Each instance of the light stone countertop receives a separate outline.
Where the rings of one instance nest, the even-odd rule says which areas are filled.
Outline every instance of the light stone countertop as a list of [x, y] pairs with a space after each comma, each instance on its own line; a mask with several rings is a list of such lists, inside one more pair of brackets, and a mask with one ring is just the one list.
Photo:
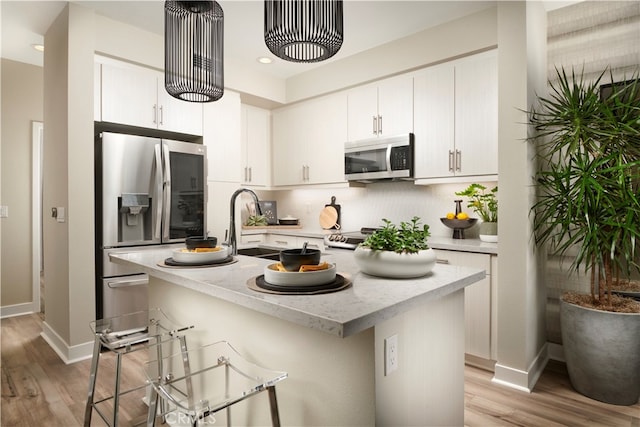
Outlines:
[[158, 263], [171, 256], [171, 249], [147, 250], [142, 251], [111, 254], [111, 261], [141, 269], [151, 276], [250, 309], [304, 326], [341, 337], [348, 337], [420, 305], [457, 291], [480, 280], [485, 277], [485, 271], [473, 268], [436, 264], [432, 272], [423, 278], [395, 280], [373, 277], [360, 272], [353, 259], [353, 251], [341, 249], [327, 249], [321, 260], [336, 264], [338, 273], [351, 280], [354, 285], [342, 291], [317, 295], [278, 295], [259, 292], [249, 289], [246, 284], [248, 280], [262, 274], [265, 267], [275, 261], [237, 255], [237, 262], [223, 266], [203, 268], [186, 268], [160, 267]]
[[[434, 249], [448, 250], [498, 255], [498, 244], [485, 242], [478, 239], [454, 239], [450, 237], [436, 236], [431, 236], [428, 240], [428, 245]], [[326, 235], [336, 231], [336, 230], [297, 229], [276, 229], [263, 228], [254, 230], [248, 229], [242, 229], [242, 235], [269, 234], [313, 238], [322, 238]]]

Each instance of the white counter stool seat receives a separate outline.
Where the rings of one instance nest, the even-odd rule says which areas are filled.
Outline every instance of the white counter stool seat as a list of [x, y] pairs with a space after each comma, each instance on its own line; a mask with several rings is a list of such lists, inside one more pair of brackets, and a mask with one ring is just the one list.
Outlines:
[[175, 423], [181, 425], [186, 422], [195, 427], [201, 422], [204, 426], [216, 422], [214, 414], [222, 410], [226, 410], [227, 425], [231, 426], [231, 406], [264, 391], [268, 392], [272, 426], [280, 426], [280, 422], [275, 389], [277, 383], [287, 378], [288, 373], [264, 368], [248, 361], [241, 355], [226, 341], [220, 341], [187, 351], [188, 355], [180, 352], [159, 360], [151, 360], [145, 364], [145, 374], [153, 388], [149, 406], [147, 427], [153, 427], [158, 414], [157, 407], [158, 399], [166, 404], [167, 408], [160, 411], [160, 415], [164, 416], [169, 424]]
[[[108, 426], [117, 427], [120, 397], [124, 395], [149, 386], [145, 381], [133, 388], [121, 390], [121, 374], [123, 357], [133, 352], [147, 350], [151, 354], [155, 354], [154, 358], [162, 358], [162, 352], [170, 348], [169, 345], [179, 345], [182, 352], [187, 352], [185, 332], [194, 327], [181, 325], [170, 320], [162, 310], [156, 308], [147, 310], [104, 319], [99, 319], [89, 324], [95, 336], [92, 361], [90, 373], [88, 395], [85, 409], [84, 426], [90, 427], [93, 410], [97, 413]], [[97, 399], [95, 392], [99, 365], [103, 351], [115, 354], [115, 375], [113, 379], [114, 387], [113, 394]]]

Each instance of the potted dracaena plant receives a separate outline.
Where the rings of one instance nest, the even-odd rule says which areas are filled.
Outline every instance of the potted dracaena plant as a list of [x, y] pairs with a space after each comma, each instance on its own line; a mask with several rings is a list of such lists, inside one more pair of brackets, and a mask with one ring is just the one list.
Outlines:
[[375, 276], [391, 278], [405, 278], [420, 277], [429, 273], [434, 267], [436, 260], [435, 252], [429, 247], [427, 241], [430, 236], [428, 224], [421, 225], [418, 217], [414, 217], [408, 222], [400, 222], [399, 227], [386, 219], [382, 220], [384, 225], [376, 230], [363, 242], [357, 247], [354, 253], [354, 259], [362, 272]]
[[637, 75], [631, 80], [613, 86], [612, 96], [602, 99], [600, 93], [600, 86], [606, 71], [593, 81], [587, 81], [583, 74], [556, 69], [557, 80], [550, 83], [549, 97], [540, 97], [536, 106], [529, 111], [529, 121], [536, 133], [528, 139], [535, 143], [539, 163], [535, 179], [538, 192], [536, 201], [532, 207], [534, 235], [538, 246], [548, 249], [550, 254], [571, 259], [569, 272], [586, 274], [590, 281], [590, 293], [568, 292], [561, 296], [560, 313], [562, 343], [571, 383], [577, 391], [589, 397], [612, 404], [634, 405], [640, 396], [640, 302], [614, 295], [612, 291], [621, 274], [627, 277], [640, 269], [638, 262], [640, 243], [640, 82]]
[[459, 196], [463, 196], [468, 198], [468, 203], [467, 207], [471, 209], [483, 220], [479, 225], [479, 239], [486, 242], [497, 242], [498, 206], [497, 194], [498, 188], [497, 186], [488, 191], [486, 186], [476, 183], [471, 183], [465, 190], [454, 193]]

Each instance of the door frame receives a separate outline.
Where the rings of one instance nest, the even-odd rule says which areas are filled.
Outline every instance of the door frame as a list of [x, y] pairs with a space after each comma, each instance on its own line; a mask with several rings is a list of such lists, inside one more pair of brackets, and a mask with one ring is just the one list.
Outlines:
[[40, 296], [40, 280], [43, 269], [43, 260], [42, 221], [43, 217], [42, 208], [42, 176], [43, 154], [43, 137], [44, 127], [43, 122], [33, 120], [32, 125], [32, 297], [32, 312], [38, 313], [41, 309]]

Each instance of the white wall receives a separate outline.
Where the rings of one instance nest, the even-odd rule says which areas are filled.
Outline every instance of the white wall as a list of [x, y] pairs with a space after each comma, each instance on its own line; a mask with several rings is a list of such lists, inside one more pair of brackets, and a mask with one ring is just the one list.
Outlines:
[[0, 159], [2, 163], [2, 198], [0, 204], [9, 207], [9, 217], [1, 219], [2, 239], [1, 243], [2, 261], [0, 284], [1, 290], [0, 303], [3, 307], [19, 305], [31, 308], [32, 297], [32, 265], [31, 260], [32, 248], [31, 227], [32, 121], [43, 121], [43, 68], [2, 58], [2, 113], [0, 124], [2, 142]]
[[93, 58], [94, 44], [92, 35], [93, 27], [93, 14], [81, 6], [69, 3], [44, 36], [47, 47], [44, 60], [44, 123], [45, 131], [43, 207], [47, 212], [52, 207], [64, 207], [66, 212], [66, 221], [62, 223], [46, 215], [43, 227], [45, 266], [45, 299], [47, 306], [44, 329], [45, 337], [64, 360], [72, 360], [83, 353], [82, 345], [91, 340], [89, 321], [95, 319], [94, 300], [94, 259], [93, 144]]

